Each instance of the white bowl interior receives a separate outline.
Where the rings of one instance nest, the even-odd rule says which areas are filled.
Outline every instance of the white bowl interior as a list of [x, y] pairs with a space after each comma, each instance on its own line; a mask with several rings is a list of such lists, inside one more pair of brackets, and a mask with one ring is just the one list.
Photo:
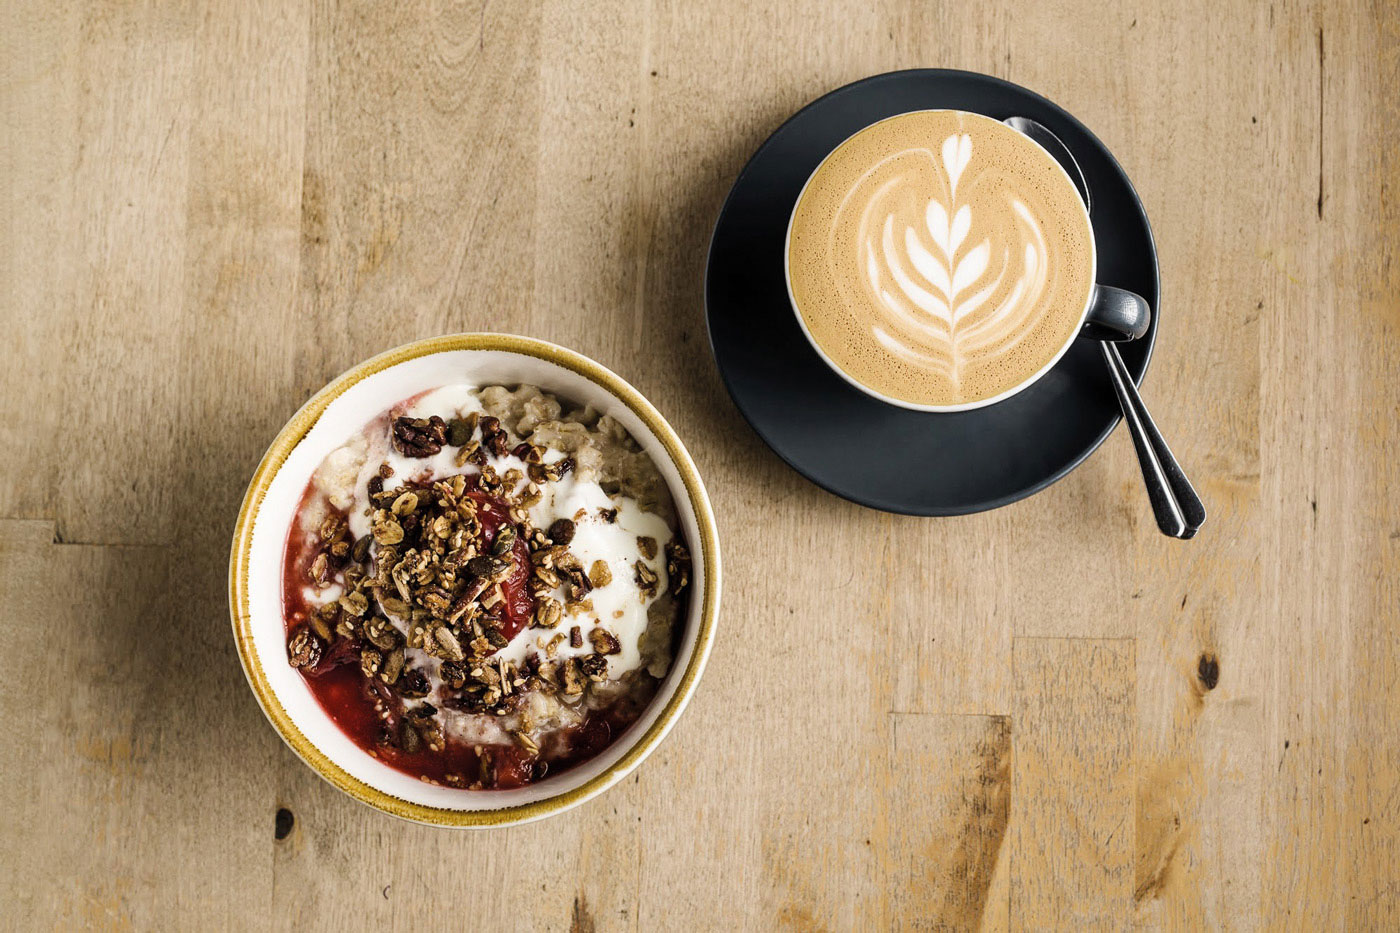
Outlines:
[[[417, 804], [454, 810], [475, 811], [499, 809], [538, 801], [572, 789], [611, 768], [650, 727], [674, 693], [697, 648], [706, 574], [696, 514], [679, 471], [659, 439], [629, 407], [600, 384], [545, 359], [502, 350], [453, 350], [424, 355], [390, 366], [358, 382], [330, 403], [315, 425], [294, 449], [271, 482], [254, 518], [247, 581], [252, 647], [273, 692], [301, 733], [344, 772], [381, 791]], [[656, 697], [638, 721], [599, 755], [563, 773], [517, 790], [467, 791], [428, 784], [392, 768], [362, 751], [334, 724], [314, 698], [300, 675], [287, 664], [281, 587], [284, 546], [298, 502], [318, 464], [378, 413], [413, 394], [448, 384], [534, 384], [578, 405], [589, 404], [619, 420], [653, 459], [669, 485], [693, 560], [692, 586], [681, 643], [671, 669]], [[600, 790], [622, 779], [626, 772], [618, 770]]]

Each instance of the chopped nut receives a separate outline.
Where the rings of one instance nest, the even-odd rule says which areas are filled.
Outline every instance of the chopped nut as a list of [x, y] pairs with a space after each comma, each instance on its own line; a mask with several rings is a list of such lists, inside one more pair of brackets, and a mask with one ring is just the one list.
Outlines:
[[692, 563], [690, 555], [687, 549], [677, 541], [673, 540], [666, 545], [667, 563], [667, 571], [669, 579], [669, 589], [672, 595], [678, 595], [689, 584]]
[[320, 662], [322, 655], [322, 644], [308, 628], [301, 628], [293, 637], [288, 646], [289, 663], [295, 668], [315, 667]]
[[655, 597], [659, 580], [656, 574], [649, 568], [645, 562], [639, 559], [634, 564], [634, 581], [644, 594], [650, 597]]
[[565, 696], [576, 696], [581, 694], [583, 690], [583, 681], [581, 669], [577, 658], [568, 658], [560, 667], [559, 672], [563, 692]]
[[570, 645], [575, 648], [582, 647], [583, 641], [581, 627], [576, 625], [571, 628], [570, 635]]
[[593, 654], [584, 657], [579, 661], [581, 670], [588, 680], [595, 683], [606, 681], [607, 664], [605, 658], [598, 654]]
[[449, 608], [446, 614], [446, 621], [452, 624], [460, 624], [464, 629], [476, 615], [478, 611], [472, 606], [476, 595], [469, 590], [461, 595]]
[[537, 601], [534, 619], [536, 626], [542, 628], [552, 628], [558, 624], [563, 614], [563, 607], [558, 600], [546, 597]]
[[480, 453], [480, 447], [479, 442], [473, 440], [462, 446], [454, 457], [454, 464], [459, 468], [464, 466]]
[[597, 653], [603, 655], [620, 654], [621, 646], [617, 638], [604, 629], [595, 627], [589, 631], [588, 635], [590, 642]]
[[419, 601], [435, 618], [446, 619], [451, 605], [448, 596], [439, 588], [424, 591], [419, 594]]
[[344, 520], [339, 514], [331, 513], [324, 518], [319, 529], [319, 536], [322, 542], [329, 542], [333, 540], [337, 537], [344, 527]]
[[578, 599], [592, 590], [593, 585], [590, 579], [584, 574], [581, 562], [577, 556], [566, 551], [555, 559], [556, 566], [562, 576], [569, 581], [569, 594], [572, 599]]
[[575, 463], [572, 457], [566, 457], [551, 464], [543, 465], [543, 475], [548, 479], [552, 481], [558, 481], [574, 469]]
[[394, 419], [391, 430], [394, 447], [404, 456], [414, 458], [425, 458], [439, 453], [446, 440], [446, 424], [441, 417], [435, 415], [427, 419], [400, 417]]
[[480, 418], [479, 424], [482, 434], [482, 443], [495, 457], [500, 458], [508, 455], [510, 448], [506, 432], [501, 427], [499, 419], [491, 416]]

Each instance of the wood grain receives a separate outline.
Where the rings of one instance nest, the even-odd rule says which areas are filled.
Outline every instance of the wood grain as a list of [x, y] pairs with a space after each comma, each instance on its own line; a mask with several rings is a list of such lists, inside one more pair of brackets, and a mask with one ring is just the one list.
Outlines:
[[1015, 682], [1011, 843], [1011, 920], [1018, 930], [1039, 928], [1110, 929], [1122, 926], [1132, 890], [1135, 759], [1133, 746], [1135, 711], [1135, 645], [1130, 639], [1020, 638], [1012, 646]]
[[[1065, 922], [1144, 929], [1400, 928], [1400, 518], [1400, 99], [1400, 11], [1393, 2], [1016, 3], [451, 2], [414, 6], [325, 0], [58, 2], [0, 4], [0, 318], [6, 337], [0, 385], [0, 659], [0, 702], [17, 750], [1, 757], [0, 928], [432, 928], [470, 917], [491, 929], [1044, 929]], [[391, 821], [337, 794], [281, 746], [246, 689], [229, 637], [224, 590], [229, 533], [247, 478], [277, 428], [320, 384], [367, 355], [420, 336], [460, 330], [518, 331], [573, 346], [619, 371], [657, 404], [690, 446], [715, 500], [726, 557], [725, 612], [706, 679], [676, 731], [632, 778], [600, 799], [548, 822], [489, 834], [455, 835]], [[1186, 545], [1157, 535], [1122, 432], [1053, 489], [995, 513], [939, 522], [876, 514], [830, 497], [796, 477], [749, 431], [727, 398], [705, 346], [701, 282], [709, 232], [726, 191], [751, 151], [795, 108], [837, 85], [876, 72], [924, 64], [986, 71], [1041, 91], [1077, 114], [1118, 155], [1152, 216], [1163, 271], [1162, 331], [1143, 393], [1212, 511], [1203, 535]]]

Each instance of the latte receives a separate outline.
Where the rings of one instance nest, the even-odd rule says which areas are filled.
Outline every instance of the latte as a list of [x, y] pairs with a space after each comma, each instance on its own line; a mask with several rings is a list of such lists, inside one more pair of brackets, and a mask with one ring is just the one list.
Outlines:
[[794, 306], [811, 341], [842, 374], [874, 393], [910, 405], [932, 408], [974, 406], [1006, 396], [1038, 377], [1062, 355], [1080, 328], [1094, 284], [1095, 250], [1087, 213], [1071, 180], [1049, 154], [1030, 139], [994, 119], [958, 111], [918, 111], [883, 120], [851, 136], [827, 157], [805, 186], [791, 218], [787, 247], [788, 283]]

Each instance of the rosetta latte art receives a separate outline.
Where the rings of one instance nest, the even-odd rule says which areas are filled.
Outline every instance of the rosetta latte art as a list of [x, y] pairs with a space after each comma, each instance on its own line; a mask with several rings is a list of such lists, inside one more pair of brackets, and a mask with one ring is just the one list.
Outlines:
[[889, 117], [855, 133], [830, 153], [809, 179], [790, 218], [786, 259], [789, 293], [805, 335], [838, 373], [881, 398], [933, 410], [973, 407], [1009, 396], [1049, 370], [1076, 338], [1091, 296], [1096, 269], [1092, 228], [1074, 184], [1049, 154], [1019, 132], [989, 117], [956, 111], [926, 109]]
[[[924, 147], [897, 154], [872, 168], [865, 177], [879, 180], [877, 191], [865, 198], [859, 184], [846, 203], [861, 208], [857, 240], [864, 282], [879, 313], [870, 319], [873, 336], [889, 353], [914, 365], [940, 372], [956, 386], [968, 361], [985, 361], [1008, 351], [1028, 330], [1028, 324], [1037, 313], [1048, 281], [1047, 241], [1033, 214], [1014, 194], [1005, 193], [1011, 213], [999, 212], [1000, 224], [986, 225], [959, 191], [976, 183], [968, 171], [974, 157], [972, 137], [967, 134], [953, 134], [943, 141], [939, 155]], [[886, 163], [899, 159], [901, 170], [890, 176]], [[910, 186], [935, 195], [911, 199]], [[911, 217], [910, 204], [923, 206]]]

